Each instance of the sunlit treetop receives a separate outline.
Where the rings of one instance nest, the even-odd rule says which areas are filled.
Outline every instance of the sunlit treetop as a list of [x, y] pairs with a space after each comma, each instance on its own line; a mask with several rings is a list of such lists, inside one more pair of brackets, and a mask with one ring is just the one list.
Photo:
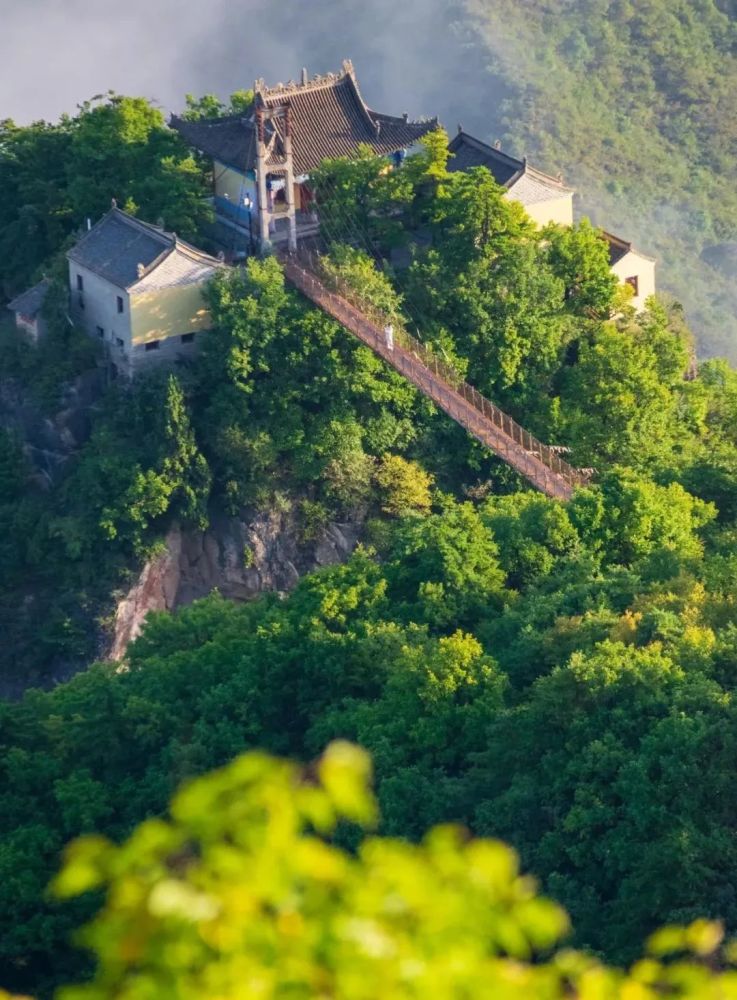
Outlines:
[[[105, 998], [318, 998], [484, 998], [559, 998], [648, 1000], [657, 997], [737, 997], [737, 972], [714, 971], [735, 955], [732, 947], [716, 955], [723, 939], [720, 925], [704, 921], [659, 932], [650, 940], [649, 955], [625, 974], [560, 946], [569, 930], [567, 915], [558, 905], [537, 895], [534, 880], [520, 874], [514, 852], [498, 842], [467, 838], [459, 828], [437, 827], [418, 845], [368, 835], [352, 855], [330, 841], [340, 823], [371, 827], [377, 812], [369, 789], [370, 759], [347, 743], [332, 743], [312, 772], [259, 753], [247, 753], [222, 770], [191, 783], [173, 799], [170, 818], [145, 821], [121, 847], [99, 837], [84, 837], [71, 845], [54, 890], [64, 898], [104, 887], [107, 902], [80, 938], [99, 958], [93, 982], [60, 990], [62, 1000]], [[661, 956], [673, 953], [686, 957], [668, 964]]]

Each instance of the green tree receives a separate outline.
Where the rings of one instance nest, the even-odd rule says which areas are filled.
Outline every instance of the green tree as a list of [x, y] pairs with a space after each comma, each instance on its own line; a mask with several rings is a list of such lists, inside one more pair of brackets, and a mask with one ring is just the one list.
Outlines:
[[[720, 886], [720, 864], [731, 865], [732, 847], [725, 840], [718, 865], [712, 852], [726, 832], [722, 803], [704, 825], [706, 799], [725, 794], [724, 786], [703, 788], [696, 777], [704, 766], [716, 777], [709, 747], [730, 754], [730, 707], [720, 688], [697, 671], [689, 675], [657, 644], [641, 649], [619, 643], [603, 642], [590, 653], [575, 653], [568, 663], [537, 682], [525, 703], [498, 717], [490, 728], [487, 761], [478, 775], [478, 793], [487, 800], [479, 805], [476, 821], [479, 831], [505, 837], [512, 833], [526, 863], [546, 874], [546, 887], [571, 908], [575, 916], [578, 943], [595, 949], [605, 945], [619, 962], [633, 958], [632, 942], [653, 930], [658, 922], [688, 920], [694, 915], [691, 877], [708, 886], [702, 912], [732, 912]], [[669, 880], [666, 871], [684, 870], [684, 879]]]
[[87, 215], [96, 218], [110, 207], [110, 198], [115, 198], [120, 206], [154, 222], [161, 217], [167, 228], [185, 237], [196, 238], [200, 224], [209, 216], [203, 198], [206, 193], [203, 174], [177, 134], [166, 127], [162, 112], [143, 99], [111, 95], [99, 102], [86, 102], [74, 122], [67, 166], [68, 194], [74, 217], [79, 226]]
[[687, 355], [684, 345], [664, 326], [664, 315], [646, 317], [634, 326], [619, 328], [610, 323], [601, 325], [590, 340], [581, 341], [577, 364], [566, 371], [561, 396], [562, 412], [567, 435], [574, 445], [576, 458], [581, 463], [618, 462], [642, 469], [669, 463], [676, 447], [689, 435], [680, 420], [680, 403], [682, 398]]
[[431, 495], [430, 491], [433, 481], [432, 477], [414, 462], [409, 462], [400, 456], [388, 454], [382, 457], [375, 473], [376, 481], [382, 493], [381, 501], [383, 512], [399, 516], [414, 512], [425, 513], [429, 511], [431, 504]]
[[398, 619], [426, 623], [442, 630], [455, 627], [470, 628], [501, 598], [503, 575], [498, 559], [498, 549], [491, 533], [471, 505], [449, 503], [442, 512], [422, 518], [408, 517], [400, 523], [392, 539], [386, 558], [385, 572], [395, 609], [394, 613]]
[[704, 548], [698, 532], [715, 517], [715, 509], [710, 505], [690, 495], [678, 484], [660, 486], [626, 471], [613, 470], [600, 478], [597, 487], [579, 491], [570, 505], [570, 517], [584, 541], [594, 549], [602, 550], [607, 561], [628, 564], [650, 558], [659, 550], [670, 550], [682, 559], [699, 558]]
[[60, 494], [61, 508], [49, 527], [51, 534], [60, 540], [67, 558], [88, 558], [92, 552], [114, 543], [114, 549], [140, 556], [154, 537], [153, 530], [162, 524], [163, 515], [180, 516], [187, 522], [202, 527], [206, 522], [206, 504], [210, 489], [210, 474], [206, 461], [196, 445], [180, 384], [174, 375], [157, 374], [138, 381], [122, 407], [120, 397], [109, 400], [107, 419], [99, 422], [74, 471], [64, 483]]
[[184, 119], [192, 121], [217, 118], [233, 115], [246, 115], [250, 113], [253, 105], [254, 95], [252, 90], [238, 90], [230, 95], [229, 105], [224, 104], [216, 95], [208, 94], [198, 98], [191, 94], [185, 95], [186, 108], [182, 115]]
[[617, 281], [610, 268], [608, 246], [600, 231], [595, 229], [586, 218], [573, 227], [549, 226], [544, 233], [549, 245], [549, 262], [556, 275], [564, 281], [567, 307], [575, 316], [609, 318], [614, 304]]
[[[433, 829], [419, 846], [375, 837], [366, 838], [354, 857], [326, 841], [340, 820], [369, 826], [376, 810], [367, 789], [368, 757], [347, 743], [334, 743], [317, 764], [317, 780], [306, 781], [294, 766], [254, 753], [183, 789], [174, 799], [169, 820], [148, 820], [120, 848], [97, 836], [73, 843], [55, 885], [57, 894], [75, 896], [89, 889], [107, 889], [106, 907], [84, 931], [83, 940], [99, 957], [93, 982], [61, 991], [66, 1000], [172, 992], [181, 997], [241, 997], [245, 988], [266, 998], [290, 995], [307, 998], [322, 992], [340, 998], [390, 997], [545, 997], [556, 1000], [572, 993], [583, 1000], [636, 996], [649, 1000], [665, 993], [675, 998], [732, 996], [736, 986], [732, 970], [714, 972], [723, 931], [718, 924], [701, 920], [688, 927], [666, 929], [650, 941], [650, 956], [625, 976], [583, 955], [561, 951], [545, 962], [543, 954], [559, 945], [568, 928], [567, 916], [557, 905], [536, 895], [534, 881], [520, 875], [515, 855], [501, 843], [466, 839], [451, 827]], [[695, 957], [672, 965], [659, 957], [677, 950]]]
[[[418, 435], [417, 425], [430, 411], [409, 383], [329, 318], [284, 288], [283, 272], [275, 259], [251, 261], [246, 269], [225, 273], [212, 285], [211, 306], [216, 325], [203, 346], [195, 376], [195, 391], [202, 435], [221, 491], [235, 507], [246, 501], [264, 500], [270, 489], [318, 490], [329, 508], [344, 511], [369, 499], [372, 456], [405, 448]], [[389, 301], [396, 301], [393, 289], [364, 256], [346, 250], [346, 263], [336, 265], [341, 272], [366, 278]]]
[[375, 155], [370, 146], [361, 146], [352, 156], [325, 160], [311, 175], [311, 182], [320, 215], [321, 231], [328, 244], [353, 242], [372, 253], [402, 241], [402, 224], [395, 216], [410, 206], [413, 196], [413, 175], [401, 169], [391, 169], [385, 157]]
[[56, 126], [41, 122], [25, 127], [18, 126], [9, 120], [0, 121], [0, 289], [6, 296], [22, 289], [42, 262], [61, 246], [75, 224], [81, 224], [81, 215], [76, 220], [68, 197], [66, 167], [70, 154], [73, 126], [72, 120], [65, 116]]
[[23, 288], [45, 262], [67, 246], [73, 233], [83, 228], [86, 217], [95, 220], [110, 208], [112, 197], [121, 206], [152, 222], [163, 219], [167, 227], [185, 237], [196, 238], [201, 224], [211, 216], [203, 197], [206, 193], [205, 176], [176, 133], [166, 127], [162, 112], [143, 99], [111, 94], [83, 103], [75, 117], [63, 116], [57, 124], [39, 122], [23, 128], [8, 120], [0, 122], [0, 287], [6, 295]]

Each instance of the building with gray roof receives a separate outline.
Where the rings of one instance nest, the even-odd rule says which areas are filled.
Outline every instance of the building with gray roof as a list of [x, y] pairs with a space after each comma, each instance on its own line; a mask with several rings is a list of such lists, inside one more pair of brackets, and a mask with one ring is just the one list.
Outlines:
[[145, 222], [114, 207], [68, 251], [72, 315], [76, 323], [104, 342], [115, 370], [128, 376], [140, 368], [184, 358], [194, 353], [197, 337], [211, 326], [211, 321], [203, 295], [204, 287], [224, 264], [219, 260], [188, 244], [175, 234]]
[[263, 244], [288, 238], [295, 246], [298, 226], [303, 234], [314, 230], [308, 179], [310, 173], [326, 159], [350, 155], [363, 145], [380, 155], [398, 154], [416, 144], [422, 137], [439, 126], [436, 118], [412, 122], [406, 115], [394, 116], [373, 111], [362, 98], [352, 63], [345, 59], [340, 72], [309, 78], [304, 70], [301, 81], [267, 87], [263, 80], [256, 80], [254, 108], [250, 115], [236, 115], [218, 119], [190, 121], [173, 115], [170, 123], [189, 145], [214, 159], [214, 197], [216, 212], [224, 221], [246, 230]]
[[45, 333], [45, 326], [42, 314], [42, 308], [51, 284], [49, 279], [44, 278], [41, 282], [17, 296], [9, 302], [7, 308], [14, 313], [17, 328], [26, 334], [35, 342]]
[[525, 158], [519, 159], [504, 152], [497, 146], [492, 146], [465, 132], [459, 127], [458, 133], [449, 144], [450, 157], [448, 167], [450, 171], [466, 171], [475, 167], [485, 167], [499, 184], [506, 189], [507, 197], [522, 204], [530, 218], [541, 227], [551, 222], [570, 226], [573, 221], [573, 189], [566, 186], [561, 177], [553, 177], [531, 166]]

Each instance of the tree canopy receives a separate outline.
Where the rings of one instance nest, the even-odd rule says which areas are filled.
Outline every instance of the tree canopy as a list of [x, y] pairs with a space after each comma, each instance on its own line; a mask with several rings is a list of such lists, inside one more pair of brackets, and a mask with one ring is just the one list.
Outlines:
[[[211, 596], [173, 614], [153, 614], [121, 664], [98, 663], [47, 691], [0, 704], [0, 983], [47, 996], [62, 982], [90, 980], [72, 996], [157, 992], [166, 961], [182, 994], [232, 975], [241, 953], [226, 949], [212, 967], [201, 962], [200, 937], [181, 909], [202, 904], [222, 945], [234, 898], [219, 881], [213, 900], [229, 916], [209, 918], [215, 868], [230, 857], [245, 888], [240, 898], [264, 909], [275, 884], [288, 895], [302, 877], [308, 905], [288, 968], [266, 961], [265, 951], [297, 925], [268, 911], [246, 955], [274, 990], [297, 974], [296, 996], [321, 975], [332, 989], [360, 996], [374, 966], [391, 991], [405, 972], [385, 953], [356, 957], [346, 942], [332, 947], [374, 869], [366, 850], [386, 859], [388, 892], [421, 910], [412, 920], [417, 938], [382, 910], [385, 896], [361, 896], [362, 919], [379, 920], [378, 938], [396, 940], [452, 993], [455, 975], [507, 975], [514, 960], [528, 995], [545, 980], [548, 994], [592, 969], [624, 992], [624, 974], [606, 971], [590, 955], [627, 967], [660, 924], [687, 925], [654, 947], [695, 950], [704, 963], [662, 965], [654, 954], [632, 970], [629, 996], [705, 987], [712, 966], [732, 960], [716, 950], [722, 920], [728, 935], [736, 931], [732, 773], [736, 650], [736, 375], [726, 362], [703, 364], [694, 379], [681, 310], [654, 299], [640, 316], [633, 312], [609, 276], [600, 233], [589, 224], [537, 230], [485, 170], [449, 174], [440, 132], [396, 169], [366, 152], [324, 165], [316, 180], [325, 221], [336, 229], [322, 267], [346, 288], [420, 337], [431, 349], [543, 439], [596, 472], [566, 505], [537, 494], [437, 410], [393, 369], [287, 286], [277, 258], [220, 270], [207, 292], [214, 327], [203, 338], [196, 363], [130, 385], [108, 385], [91, 413], [89, 434], [66, 458], [55, 479], [40, 478], [32, 450], [14, 425], [0, 433], [0, 619], [3, 680], [47, 685], [94, 660], [105, 617], [175, 520], [185, 532], [200, 531], [210, 521], [290, 508], [296, 532], [314, 538], [330, 521], [362, 524], [362, 543], [345, 563], [305, 576], [289, 595], [265, 595], [246, 606]], [[6, 127], [0, 169], [28, 187], [30, 202], [10, 194], [11, 225], [26, 217], [21, 204], [46, 215], [18, 276], [55, 261], [73, 228], [75, 179], [95, 173], [95, 151], [106, 136], [95, 184], [129, 183], [124, 195], [154, 212], [170, 168], [191, 179], [187, 156], [147, 104], [112, 96], [57, 126]], [[33, 349], [8, 328], [1, 331], [0, 376], [41, 422], [65, 407], [71, 381], [95, 363], [95, 351], [66, 323], [59, 283], [50, 294], [48, 338]], [[181, 782], [257, 749], [308, 763], [335, 739], [357, 743], [373, 755], [380, 839], [372, 841], [343, 821], [369, 816], [358, 777], [347, 779], [353, 798], [303, 783], [295, 768], [252, 755], [176, 800], [172, 822], [160, 818]], [[455, 823], [473, 835], [505, 839], [573, 919], [572, 947], [586, 950], [573, 969], [562, 951], [563, 912], [551, 903], [539, 911], [552, 915], [544, 933], [527, 917], [538, 908], [501, 848], [427, 830]], [[98, 835], [67, 869], [66, 888], [99, 887], [80, 898], [52, 900], [45, 891], [65, 843], [81, 834]], [[468, 889], [476, 849], [506, 874], [498, 897]], [[460, 973], [421, 922], [449, 928], [468, 963]], [[97, 962], [68, 946], [72, 929], [90, 918]], [[344, 876], [333, 883], [291, 865], [303, 856], [336, 865]], [[273, 821], [285, 835], [277, 844], [264, 814], [240, 795], [278, 795]], [[498, 927], [463, 909], [462, 896], [496, 907], [504, 899]], [[259, 813], [241, 832], [255, 855], [234, 851], [231, 821]], [[174, 846], [198, 842], [205, 885]], [[170, 190], [185, 216], [203, 178]], [[350, 238], [348, 222], [362, 215], [369, 243]], [[286, 882], [258, 883], [281, 863]], [[314, 803], [309, 817], [284, 789]]]
[[332, 996], [345, 1000], [368, 998], [472, 997], [607, 1000], [622, 997], [722, 998], [737, 995], [734, 943], [722, 949], [723, 929], [715, 921], [663, 928], [648, 941], [647, 956], [627, 974], [560, 946], [569, 928], [566, 914], [556, 903], [537, 895], [534, 880], [520, 874], [516, 855], [500, 842], [468, 839], [462, 830], [447, 826], [430, 830], [419, 844], [367, 836], [353, 854], [327, 840], [340, 822], [372, 826], [377, 810], [367, 786], [370, 761], [357, 747], [338, 741], [330, 745], [309, 777], [290, 764], [256, 752], [240, 757], [226, 768], [181, 789], [171, 803], [171, 819], [147, 820], [119, 847], [97, 836], [73, 842], [53, 888], [65, 898], [104, 887], [106, 905], [81, 936], [98, 957], [97, 973], [91, 983], [59, 992], [67, 1000], [172, 994], [182, 998], [258, 996], [262, 998]]

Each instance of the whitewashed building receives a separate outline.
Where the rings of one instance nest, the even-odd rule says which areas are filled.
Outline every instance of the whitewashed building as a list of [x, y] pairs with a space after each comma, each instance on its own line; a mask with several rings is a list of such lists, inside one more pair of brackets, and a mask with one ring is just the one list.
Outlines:
[[113, 207], [68, 253], [71, 315], [77, 324], [104, 343], [117, 372], [129, 377], [141, 368], [164, 362], [169, 363], [192, 356], [196, 350], [198, 338], [211, 327], [211, 319], [203, 295], [203, 289], [223, 263], [179, 239], [175, 233], [169, 233]]
[[520, 160], [470, 135], [460, 129], [449, 145], [450, 157], [448, 167], [450, 171], [463, 171], [480, 166], [486, 167], [497, 182], [506, 189], [506, 197], [523, 205], [530, 218], [540, 227], [552, 223], [568, 226], [573, 225], [573, 202], [574, 190], [566, 186], [561, 178], [546, 174], [529, 165], [526, 159]]
[[656, 293], [656, 283], [655, 274], [656, 260], [633, 247], [632, 243], [606, 232], [602, 234], [609, 247], [610, 265], [613, 272], [622, 284], [630, 286], [633, 291], [631, 303], [638, 313], [645, 309], [647, 300]]
[[[459, 128], [458, 133], [449, 144], [450, 158], [448, 166], [449, 171], [467, 170], [479, 166], [485, 166], [500, 185], [506, 189], [506, 197], [522, 204], [532, 221], [541, 227], [551, 223], [567, 226], [573, 225], [573, 204], [574, 190], [564, 184], [561, 177], [552, 177], [530, 166], [526, 159], [518, 159], [470, 135]], [[631, 243], [608, 233], [602, 233], [609, 247], [611, 270], [621, 282], [633, 288], [632, 304], [638, 312], [643, 311], [648, 298], [655, 293], [655, 259], [635, 249]]]

